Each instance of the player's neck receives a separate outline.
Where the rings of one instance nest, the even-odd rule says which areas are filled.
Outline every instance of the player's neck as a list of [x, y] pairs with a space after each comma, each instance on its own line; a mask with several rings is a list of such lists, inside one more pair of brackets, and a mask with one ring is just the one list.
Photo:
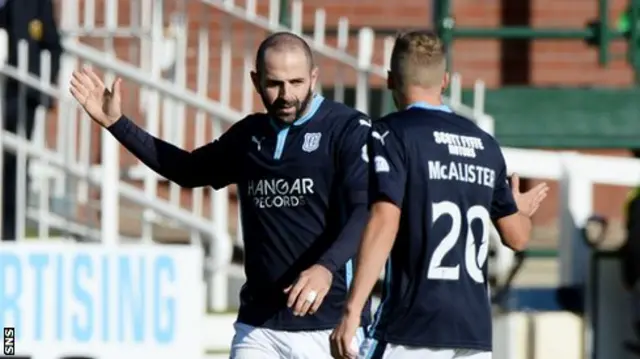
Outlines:
[[444, 105], [444, 104], [440, 95], [436, 96], [417, 96], [407, 97], [403, 104], [403, 108], [407, 108], [413, 105], [421, 103], [423, 104], [427, 104], [432, 106], [437, 107]]
[[442, 98], [440, 90], [436, 91], [431, 89], [416, 88], [412, 88], [407, 90], [405, 95], [403, 99], [403, 108], [406, 108], [412, 105], [419, 103], [425, 103], [435, 107], [443, 105]]

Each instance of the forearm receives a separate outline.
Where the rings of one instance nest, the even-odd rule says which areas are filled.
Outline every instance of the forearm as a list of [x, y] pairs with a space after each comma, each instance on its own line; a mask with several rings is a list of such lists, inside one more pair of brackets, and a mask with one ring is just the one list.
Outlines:
[[353, 284], [349, 296], [346, 307], [347, 312], [358, 316], [362, 311], [367, 300], [374, 286], [377, 281], [394, 243], [397, 226], [386, 226], [381, 223], [376, 223], [371, 220], [365, 231], [358, 253], [356, 271]]
[[508, 246], [515, 251], [523, 251], [527, 246], [530, 240], [531, 236], [532, 228], [533, 228], [532, 219], [528, 216], [524, 214], [519, 212], [518, 216], [520, 220], [521, 234], [522, 235], [518, 236], [520, 240], [514, 241]]
[[348, 220], [337, 238], [317, 263], [323, 266], [333, 273], [344, 266], [347, 261], [356, 255], [362, 234], [366, 225], [369, 213], [367, 206], [364, 204], [355, 205], [352, 210]]
[[190, 152], [184, 150], [172, 145], [153, 136], [135, 124], [125, 116], [123, 116], [107, 129], [121, 144], [137, 158], [151, 169], [167, 179], [176, 183], [184, 187], [192, 187], [192, 180], [189, 175], [191, 163]]
[[532, 227], [532, 222], [530, 217], [520, 212], [515, 213], [493, 221], [500, 235], [502, 244], [515, 251], [521, 251], [525, 249], [530, 240]]

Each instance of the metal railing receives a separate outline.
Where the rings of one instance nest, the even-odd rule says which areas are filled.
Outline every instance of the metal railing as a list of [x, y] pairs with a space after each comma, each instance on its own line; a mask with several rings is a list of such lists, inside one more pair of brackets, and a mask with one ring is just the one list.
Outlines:
[[[237, 212], [229, 200], [231, 190], [198, 189], [187, 191], [161, 178], [119, 147], [110, 135], [97, 129], [71, 99], [66, 87], [72, 70], [89, 64], [103, 74], [106, 83], [118, 76], [125, 79], [124, 111], [151, 133], [180, 147], [192, 148], [205, 144], [221, 134], [227, 126], [260, 107], [248, 74], [252, 69], [257, 44], [267, 32], [287, 30], [302, 34], [302, 1], [292, 2], [291, 28], [282, 27], [277, 21], [280, 16], [279, 0], [266, 2], [248, 1], [243, 9], [230, 1], [176, 1], [172, 8], [162, 0], [125, 0], [83, 1], [61, 0], [60, 24], [66, 53], [63, 59], [59, 79], [60, 88], [47, 84], [50, 73], [48, 55], [43, 53], [42, 79], [31, 76], [26, 70], [27, 52], [24, 44], [20, 46], [19, 67], [2, 67], [1, 73], [37, 88], [55, 97], [58, 102], [56, 114], [39, 109], [32, 143], [5, 131], [2, 136], [2, 146], [19, 154], [18, 184], [18, 237], [25, 237], [28, 218], [37, 224], [37, 235], [45, 239], [53, 229], [71, 232], [76, 236], [100, 240], [109, 246], [125, 238], [138, 238], [147, 243], [162, 242], [162, 238], [171, 236], [194, 243], [207, 243], [210, 256], [209, 267], [217, 269], [210, 277], [210, 308], [226, 310], [226, 281], [225, 266], [231, 257], [230, 237], [241, 243]], [[371, 101], [371, 87], [383, 87], [391, 46], [391, 39], [380, 39], [368, 28], [360, 29], [356, 47], [351, 39], [347, 17], [339, 19], [339, 29], [334, 46], [326, 34], [327, 14], [321, 9], [316, 9], [314, 35], [307, 39], [315, 52], [323, 74], [318, 91], [332, 90], [334, 100], [346, 101], [350, 87], [355, 92], [353, 105], [362, 111], [371, 111], [377, 105], [382, 112], [389, 111], [388, 105]], [[459, 76], [454, 76], [450, 103], [457, 111], [481, 122], [491, 118], [482, 113], [483, 87], [481, 81], [476, 84], [476, 103], [473, 108], [461, 105]], [[33, 177], [31, 193], [38, 194], [27, 201], [26, 173]]]
[[[223, 132], [227, 124], [237, 121], [245, 114], [260, 109], [248, 72], [252, 71], [256, 45], [267, 32], [287, 30], [301, 34], [303, 21], [303, 1], [293, 1], [291, 5], [291, 27], [287, 28], [278, 23], [282, 12], [280, 0], [271, 0], [267, 2], [247, 1], [243, 8], [233, 1], [200, 0], [196, 1], [177, 0], [170, 4], [155, 0], [132, 0], [126, 8], [123, 1], [107, 0], [101, 12], [95, 0], [85, 0], [83, 8], [75, 1], [62, 0], [62, 31], [69, 37], [65, 49], [79, 60], [67, 60], [62, 80], [68, 79], [70, 69], [80, 66], [77, 62], [87, 60], [107, 70], [107, 78], [112, 78], [116, 66], [120, 75], [129, 78], [129, 102], [125, 104], [126, 111], [151, 133], [179, 146], [191, 148], [205, 143]], [[314, 34], [308, 40], [317, 57], [322, 71], [319, 91], [331, 89], [336, 100], [346, 100], [348, 87], [354, 89], [354, 107], [369, 113], [374, 106], [388, 107], [389, 101], [372, 102], [370, 98], [371, 87], [383, 87], [393, 39], [378, 39], [370, 28], [359, 29], [355, 55], [347, 18], [339, 18], [335, 46], [331, 46], [326, 32], [327, 14], [323, 9], [315, 9]], [[142, 180], [145, 192], [150, 197], [158, 196], [162, 186], [167, 186], [169, 200], [177, 205], [188, 205], [196, 216], [212, 210], [216, 222], [227, 228], [226, 224], [235, 213], [227, 213], [229, 192], [223, 189], [209, 195], [199, 188], [187, 196], [174, 184], [160, 184], [164, 180], [124, 153], [122, 163], [128, 178]], [[461, 104], [460, 75], [454, 75], [450, 103], [455, 110], [476, 120], [491, 131], [491, 119], [483, 113], [484, 87], [481, 81], [477, 81], [474, 108]], [[69, 146], [72, 150], [77, 147], [85, 163], [90, 147], [97, 145], [89, 140], [90, 127], [82, 120], [78, 132], [73, 125], [69, 134], [72, 140], [79, 139], [81, 146]], [[143, 218], [142, 239], [150, 242], [154, 236], [153, 223], [158, 220], [152, 211], [146, 211]], [[107, 152], [115, 152], [117, 146], [107, 137], [101, 141]], [[104, 158], [103, 165], [111, 168], [117, 163], [115, 155]], [[114, 36], [130, 36], [126, 45], [116, 46]], [[75, 40], [88, 41], [98, 47], [94, 51]], [[174, 96], [179, 89], [190, 89], [183, 97]], [[163, 84], [160, 88], [150, 87], [151, 83]], [[237, 223], [229, 228], [233, 234], [237, 229]], [[242, 234], [236, 233], [231, 237], [240, 238]], [[382, 60], [374, 64], [374, 57]], [[204, 101], [208, 97], [216, 101]]]
[[[226, 275], [218, 269], [227, 267], [231, 256], [231, 241], [224, 224], [214, 223], [210, 216], [198, 215], [161, 197], [151, 197], [141, 189], [120, 179], [119, 149], [117, 143], [114, 147], [103, 146], [97, 151], [102, 161], [101, 166], [93, 166], [88, 160], [91, 156], [78, 156], [78, 149], [70, 146], [83, 147], [93, 136], [80, 136], [78, 144], [69, 140], [69, 128], [84, 125], [91, 126], [91, 120], [79, 112], [75, 101], [65, 95], [68, 91], [67, 86], [60, 88], [50, 85], [50, 55], [43, 51], [41, 59], [43, 78], [38, 78], [27, 72], [28, 54], [27, 42], [21, 41], [18, 46], [18, 67], [0, 66], [0, 72], [4, 78], [12, 78], [58, 100], [58, 114], [63, 113], [55, 123], [58, 142], [52, 145], [52, 138], [41, 134], [33, 137], [33, 141], [27, 141], [24, 129], [18, 129], [17, 134], [3, 129], [0, 144], [4, 149], [16, 153], [18, 161], [16, 201], [17, 239], [26, 238], [28, 218], [37, 224], [37, 238], [48, 238], [53, 230], [74, 236], [101, 241], [107, 245], [114, 245], [124, 240], [141, 239], [140, 234], [126, 234], [126, 230], [120, 226], [119, 219], [136, 205], [140, 211], [153, 210], [157, 215], [171, 220], [170, 227], [178, 227], [190, 234], [194, 245], [207, 244], [211, 255], [208, 263], [212, 307], [224, 309], [226, 304]], [[185, 90], [179, 91], [161, 82], [150, 81], [132, 65], [106, 60], [95, 49], [69, 41], [65, 42], [67, 60], [96, 60], [93, 66], [107, 66], [116, 75], [146, 84], [151, 89], [171, 98], [181, 99], [187, 104], [195, 103], [205, 113], [221, 114], [225, 112], [218, 105]], [[55, 120], [47, 117], [42, 109], [36, 119], [35, 127], [43, 131], [46, 126], [45, 120]], [[31, 159], [33, 189], [29, 195], [27, 187], [27, 159]], [[51, 206], [52, 199], [63, 201], [68, 207], [61, 213]], [[93, 212], [98, 219], [94, 222], [87, 220], [87, 214]], [[103, 131], [103, 140], [116, 141]], [[99, 189], [92, 204], [90, 192]], [[120, 205], [121, 198], [127, 202], [128, 206]], [[86, 145], [93, 153], [97, 148]], [[51, 190], [62, 187], [61, 193]], [[31, 199], [37, 198], [37, 203], [29, 203]], [[0, 110], [6, 104], [0, 100]], [[68, 183], [61, 186], [59, 180]]]

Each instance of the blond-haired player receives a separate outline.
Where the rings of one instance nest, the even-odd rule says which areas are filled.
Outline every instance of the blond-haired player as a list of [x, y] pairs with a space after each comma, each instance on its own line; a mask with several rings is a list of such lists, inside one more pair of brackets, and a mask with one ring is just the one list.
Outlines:
[[[441, 100], [441, 94], [447, 85], [446, 52], [440, 39], [434, 34], [423, 32], [409, 32], [398, 37], [392, 54], [388, 83], [399, 111], [376, 121], [369, 141], [371, 214], [357, 258], [357, 269], [342, 321], [332, 334], [333, 356], [339, 358], [451, 359], [455, 358], [488, 359], [492, 356], [491, 314], [486, 277], [490, 225], [494, 223], [501, 233], [504, 243], [514, 249], [523, 249], [529, 240], [531, 225], [530, 219], [548, 192], [544, 183], [524, 194], [518, 190], [518, 179], [514, 175], [510, 188], [504, 159], [497, 141], [471, 121], [452, 112]], [[359, 326], [360, 314], [386, 261], [385, 284], [382, 301], [375, 319], [367, 334], [368, 339], [357, 354], [349, 346]]]

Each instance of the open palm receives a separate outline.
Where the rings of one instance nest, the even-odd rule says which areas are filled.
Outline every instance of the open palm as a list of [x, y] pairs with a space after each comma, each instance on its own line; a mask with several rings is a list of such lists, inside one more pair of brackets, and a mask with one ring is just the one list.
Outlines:
[[80, 71], [74, 71], [70, 85], [70, 91], [73, 96], [93, 120], [104, 127], [108, 127], [119, 119], [122, 114], [121, 106], [120, 79], [116, 79], [110, 90], [106, 88], [102, 80], [90, 69], [84, 68]]
[[536, 186], [525, 193], [521, 193], [519, 188], [520, 184], [519, 176], [517, 174], [513, 174], [511, 178], [511, 184], [513, 196], [520, 213], [530, 217], [537, 211], [540, 205], [547, 195], [549, 188], [546, 183], [541, 183]]

